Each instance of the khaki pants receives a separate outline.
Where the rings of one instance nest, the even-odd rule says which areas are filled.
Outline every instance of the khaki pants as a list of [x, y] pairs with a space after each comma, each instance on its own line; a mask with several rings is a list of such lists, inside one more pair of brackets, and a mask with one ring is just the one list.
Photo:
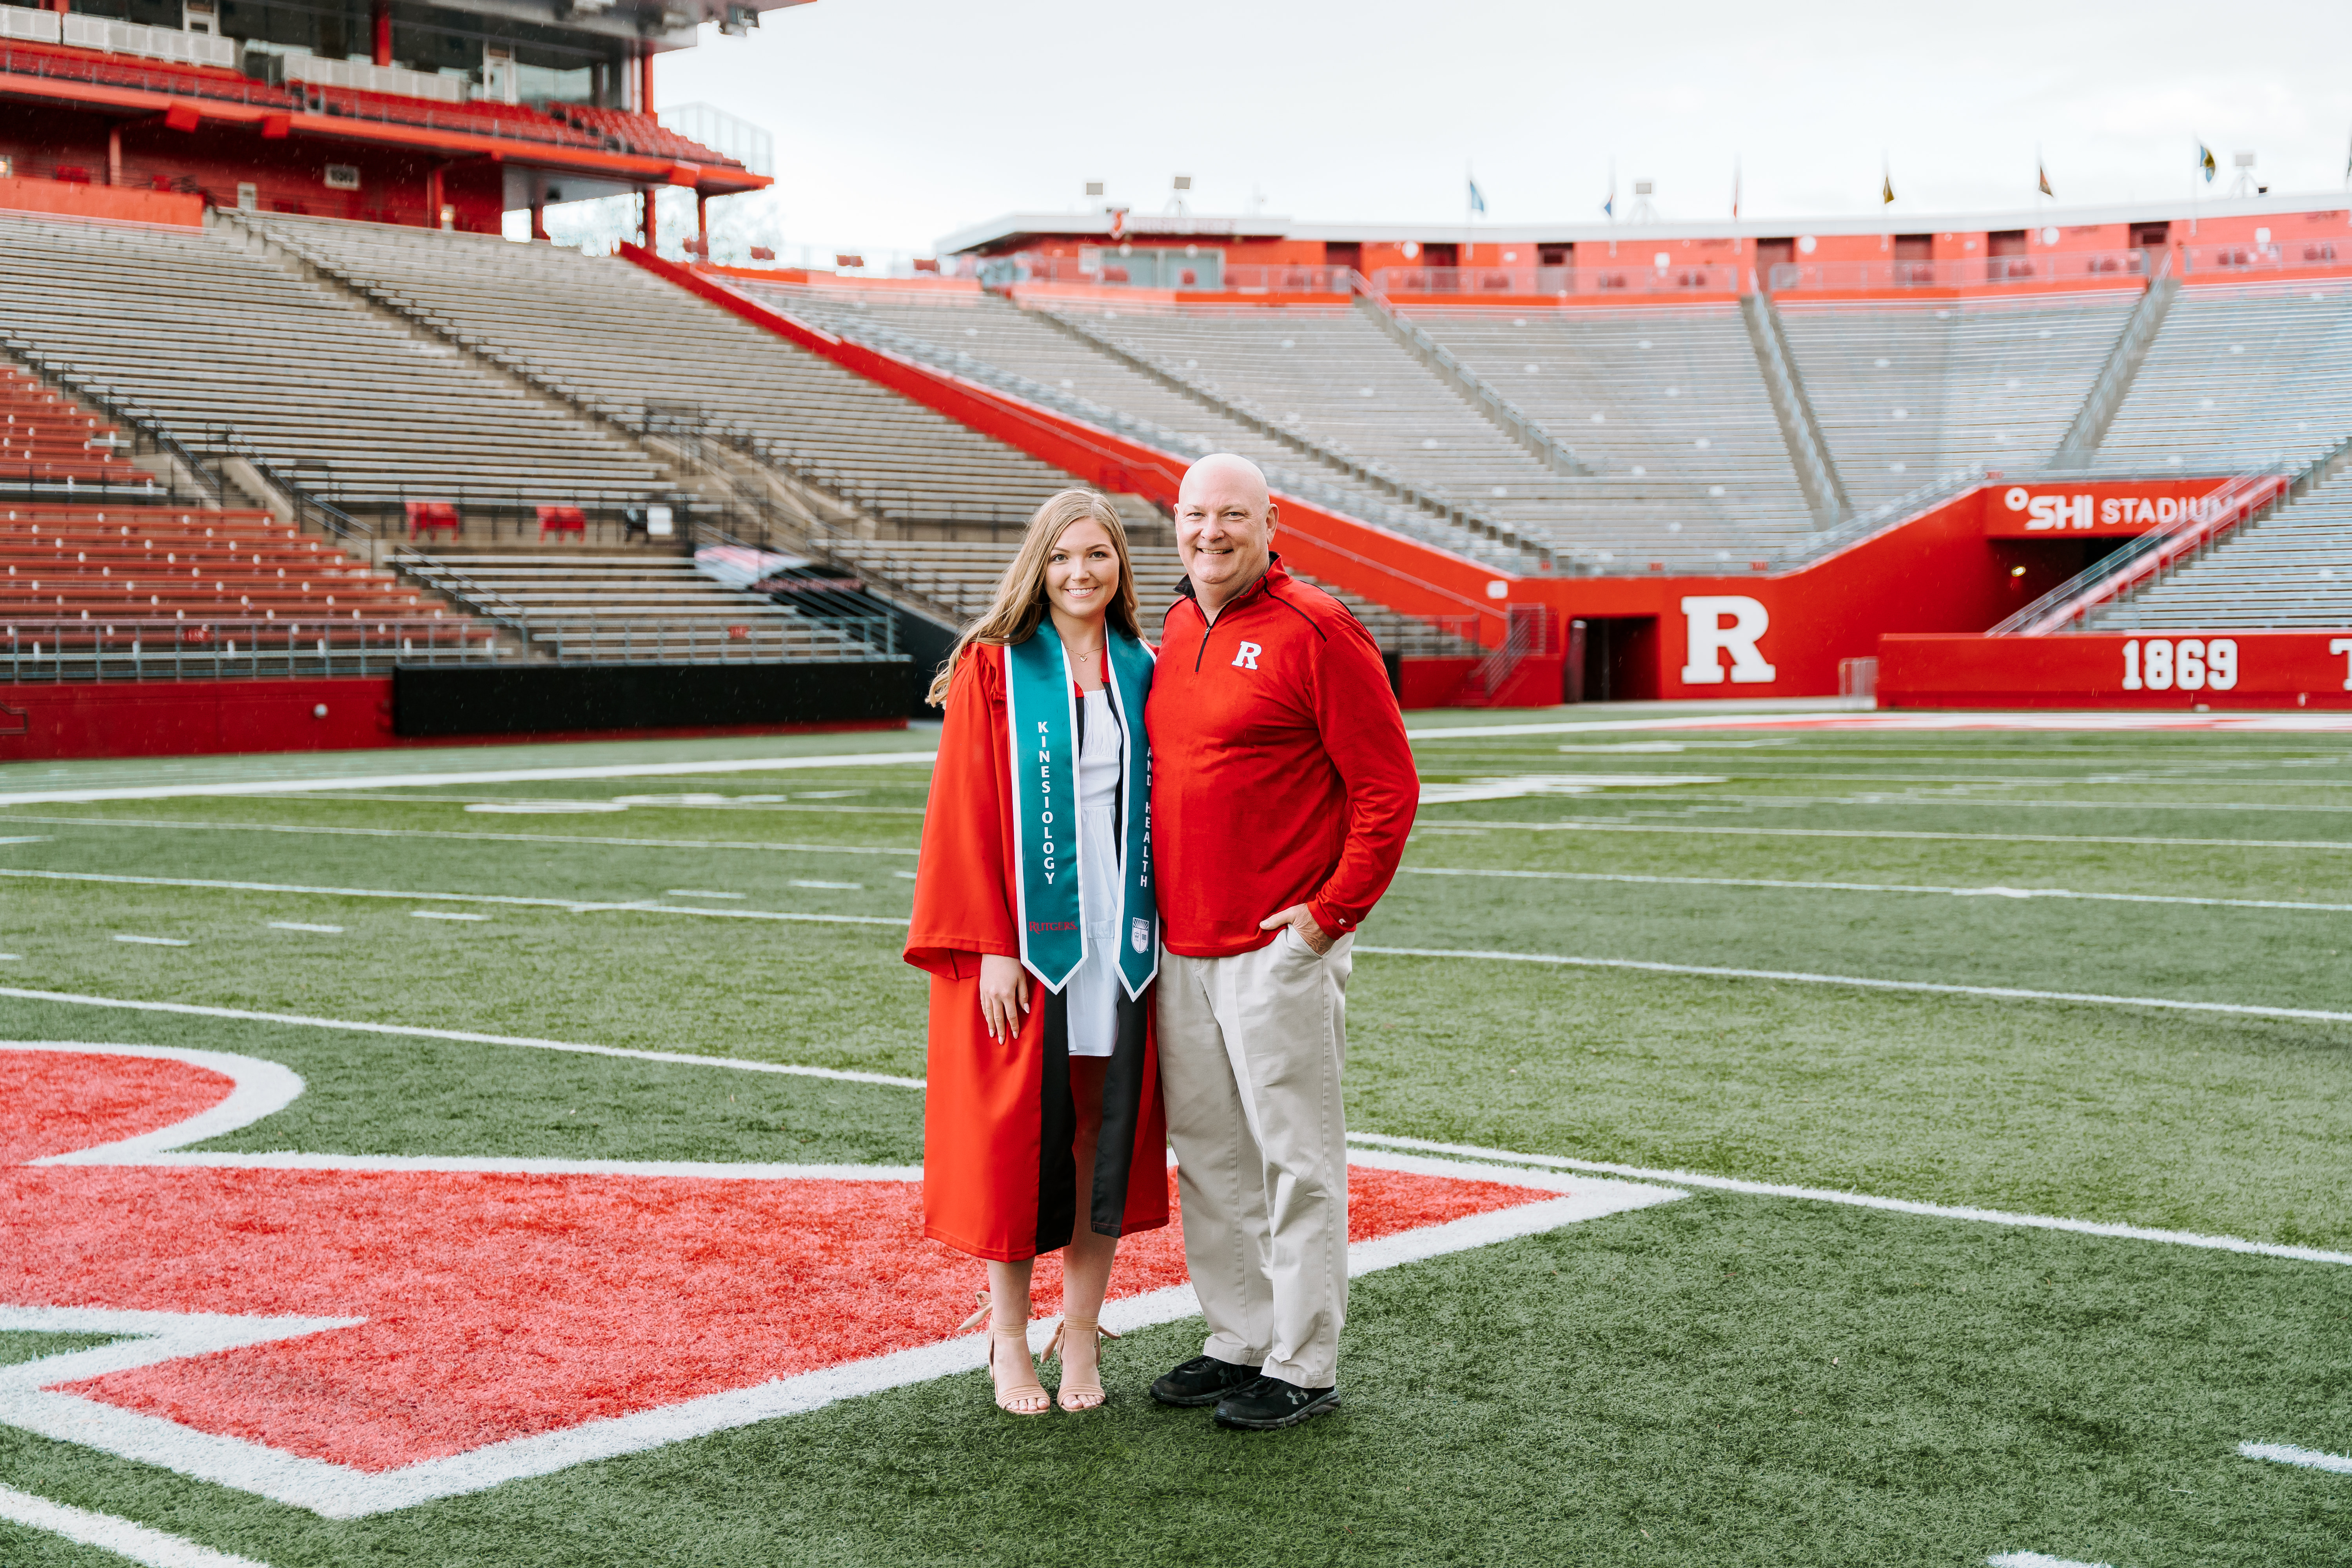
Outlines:
[[1351, 964], [1352, 934], [1343, 936], [1320, 958], [1287, 928], [1272, 945], [1244, 954], [1209, 960], [1165, 953], [1158, 994], [1158, 1043], [1170, 1137], [1178, 1161], [1184, 1242], [1189, 1270], [1210, 1330], [1202, 1352], [1231, 1363], [1263, 1365], [1265, 1374], [1312, 1388], [1333, 1386], [1347, 1292], [1347, 1157], [1341, 1095], [1345, 988]]

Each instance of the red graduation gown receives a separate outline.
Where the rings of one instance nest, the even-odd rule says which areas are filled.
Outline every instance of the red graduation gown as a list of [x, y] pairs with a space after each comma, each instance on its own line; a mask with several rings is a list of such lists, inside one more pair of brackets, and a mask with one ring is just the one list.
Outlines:
[[1077, 1117], [1071, 1099], [1066, 1003], [1031, 977], [1031, 1008], [1016, 1038], [1001, 1044], [987, 1034], [979, 1005], [980, 957], [1019, 954], [1012, 872], [1017, 855], [1009, 805], [1010, 760], [1003, 648], [975, 643], [959, 664], [951, 682], [923, 830], [906, 961], [931, 973], [926, 1106], [924, 1205], [926, 1236], [977, 1257], [1012, 1262], [1066, 1246], [1081, 1211], [1097, 1235], [1119, 1236], [1168, 1224], [1164, 1110], [1160, 1096], [1150, 986], [1137, 1000], [1119, 997], [1118, 1039], [1105, 1073], [1101, 1127], [1090, 1192], [1080, 1193], [1071, 1150]]

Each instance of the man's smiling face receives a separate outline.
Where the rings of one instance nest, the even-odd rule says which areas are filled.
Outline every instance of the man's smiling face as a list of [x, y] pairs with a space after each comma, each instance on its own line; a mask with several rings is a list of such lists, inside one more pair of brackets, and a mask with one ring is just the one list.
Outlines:
[[1189, 469], [1181, 485], [1176, 510], [1176, 537], [1181, 558], [1202, 607], [1212, 614], [1261, 576], [1269, 564], [1276, 518], [1262, 474], [1244, 459], [1223, 455], [1204, 458]]

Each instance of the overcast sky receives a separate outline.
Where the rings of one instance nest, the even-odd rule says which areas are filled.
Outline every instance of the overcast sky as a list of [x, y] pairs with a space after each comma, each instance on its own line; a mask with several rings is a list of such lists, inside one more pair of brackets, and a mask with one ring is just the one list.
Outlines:
[[1892, 172], [1900, 216], [2011, 208], [2032, 203], [2037, 146], [2063, 204], [2187, 197], [2197, 139], [2215, 148], [2226, 192], [2232, 153], [2252, 150], [2274, 194], [2341, 192], [2352, 138], [2352, 3], [2239, 0], [2238, 4], [1778, 5], [1698, 0], [1610, 6], [1462, 0], [1434, 5], [1194, 1], [1182, 5], [822, 0], [769, 15], [748, 41], [705, 31], [703, 47], [657, 62], [658, 103], [711, 102], [772, 132], [779, 168], [772, 217], [788, 244], [925, 251], [950, 231], [1011, 211], [1076, 208], [1090, 178], [1140, 213], [1161, 210], [1174, 173], [1194, 177], [1194, 212], [1266, 212], [1310, 221], [1459, 222], [1465, 167], [1475, 171], [1494, 224], [1597, 220], [1614, 163], [1622, 203], [1636, 178], [1654, 178], [1662, 217], [1695, 221], [1728, 216], [1736, 161], [1743, 170], [1742, 215], [1799, 216], [1876, 211], [1882, 158]]

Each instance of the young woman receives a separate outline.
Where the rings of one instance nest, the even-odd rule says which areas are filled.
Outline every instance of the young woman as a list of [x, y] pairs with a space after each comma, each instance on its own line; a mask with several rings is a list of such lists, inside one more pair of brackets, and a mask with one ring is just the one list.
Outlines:
[[1151, 1019], [1159, 947], [1149, 830], [1150, 763], [1143, 717], [1151, 675], [1121, 521], [1102, 495], [1071, 489], [1040, 506], [988, 612], [964, 632], [929, 694], [946, 710], [920, 851], [906, 960], [931, 973], [924, 1196], [926, 1235], [988, 1261], [989, 1287], [968, 1328], [986, 1315], [996, 1404], [1013, 1415], [1044, 1415], [1050, 1406], [1028, 1346], [1031, 1272], [1035, 1257], [1065, 1247], [1063, 1325], [1045, 1353], [1060, 1355], [1065, 1411], [1102, 1405], [1099, 1313], [1119, 1237], [1168, 1223], [1165, 1130]]

